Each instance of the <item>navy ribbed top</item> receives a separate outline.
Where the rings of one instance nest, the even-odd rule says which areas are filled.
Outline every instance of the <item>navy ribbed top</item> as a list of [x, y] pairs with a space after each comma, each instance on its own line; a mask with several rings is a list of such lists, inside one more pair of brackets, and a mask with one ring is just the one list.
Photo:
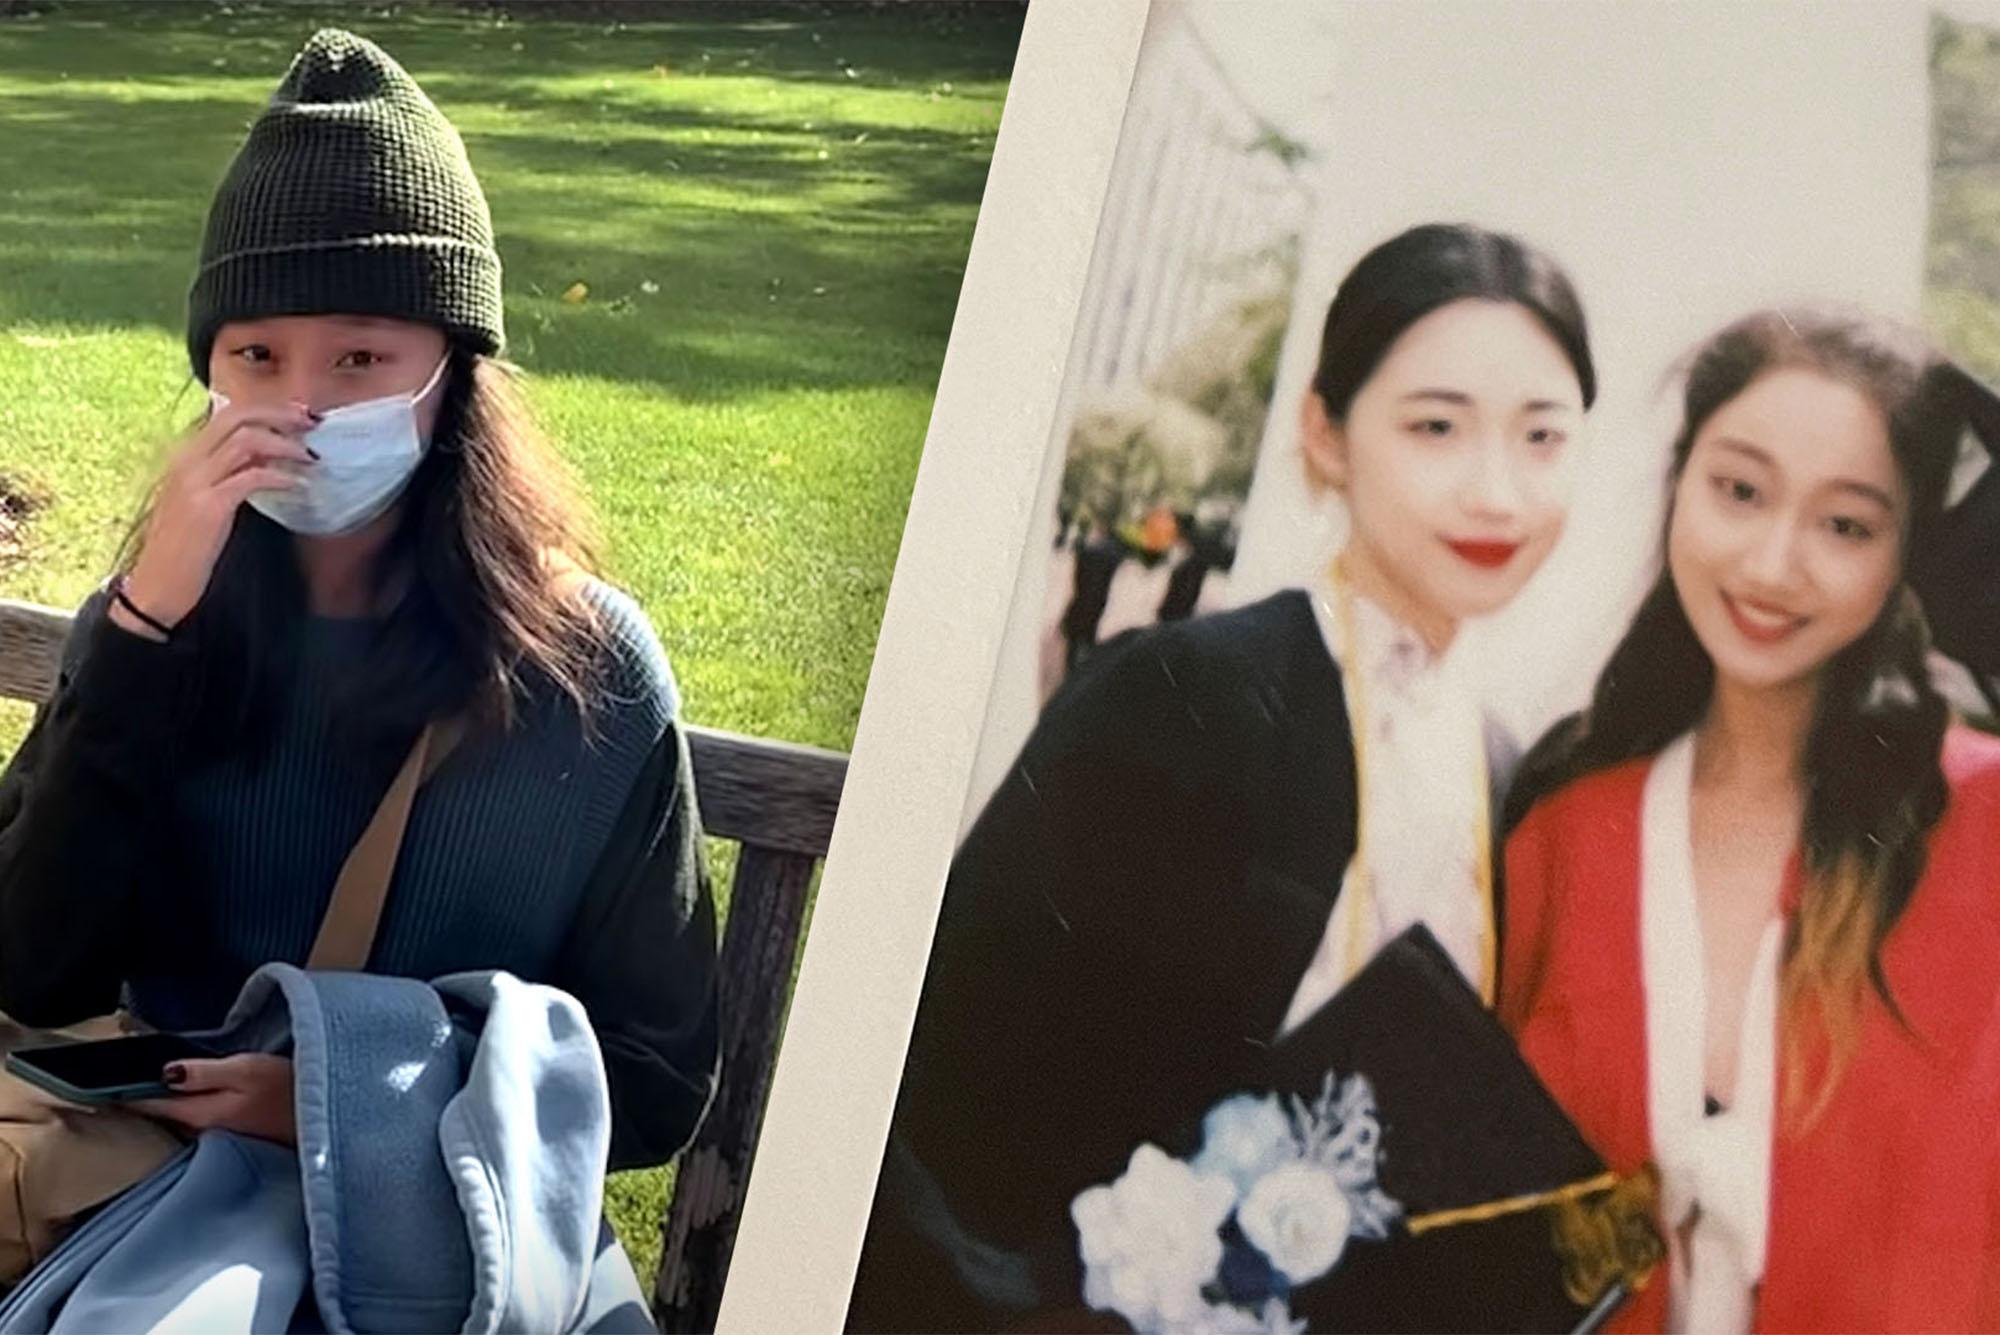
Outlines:
[[[614, 696], [590, 741], [568, 700], [537, 700], [510, 734], [470, 736], [417, 794], [369, 965], [372, 971], [427, 979], [465, 968], [502, 968], [528, 979], [545, 978], [642, 764], [677, 712], [678, 698], [670, 667], [642, 613], [628, 596], [599, 583], [592, 587], [615, 649]], [[269, 961], [304, 962], [319, 929], [338, 871], [383, 796], [340, 752], [336, 686], [369, 653], [375, 625], [367, 620], [305, 619], [294, 679], [266, 754], [214, 762], [173, 780], [175, 872], [138, 887], [135, 907], [142, 920], [128, 985], [131, 1004], [153, 1024], [173, 1030], [217, 1024], [249, 972]], [[81, 617], [72, 644], [88, 637]]]

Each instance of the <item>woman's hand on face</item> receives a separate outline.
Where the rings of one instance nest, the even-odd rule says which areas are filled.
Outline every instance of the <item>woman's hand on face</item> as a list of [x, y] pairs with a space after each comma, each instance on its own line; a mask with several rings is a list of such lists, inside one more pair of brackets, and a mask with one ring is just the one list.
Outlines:
[[289, 1058], [259, 1053], [242, 1053], [216, 1059], [190, 1059], [170, 1065], [165, 1074], [176, 1095], [163, 1099], [137, 1101], [131, 1105], [136, 1110], [192, 1130], [223, 1129], [289, 1146], [297, 1143], [293, 1093], [293, 1064]]
[[[173, 459], [161, 483], [136, 563], [126, 579], [126, 595], [147, 614], [171, 628], [188, 615], [203, 595], [233, 524], [238, 506], [255, 491], [296, 489], [302, 482], [284, 465], [310, 466], [316, 458], [301, 441], [317, 420], [305, 407], [294, 405], [257, 407], [232, 403], [216, 410]], [[123, 628], [155, 639], [159, 635], [113, 602], [111, 616]]]

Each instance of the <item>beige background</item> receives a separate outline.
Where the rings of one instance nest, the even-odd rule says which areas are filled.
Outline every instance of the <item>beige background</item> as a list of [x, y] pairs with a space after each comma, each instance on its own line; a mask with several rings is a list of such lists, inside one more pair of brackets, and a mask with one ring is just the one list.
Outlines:
[[[1587, 300], [1603, 388], [1570, 535], [1507, 618], [1475, 631], [1499, 707], [1523, 728], [1576, 701], [1649, 571], [1669, 415], [1656, 391], [1669, 360], [1697, 338], [1758, 301], [1835, 296], [1912, 317], [1920, 290], [1928, 156], [1925, 9], [1916, 3], [1640, 5], [1524, 0], [1339, 5], [1325, 64], [1300, 58], [1298, 41], [1264, 42], [1289, 53], [1283, 79], [1322, 69], [1326, 85], [1290, 100], [1322, 114], [1321, 205], [1245, 531], [1237, 597], [1300, 580], [1339, 528], [1305, 506], [1291, 452], [1294, 415], [1333, 282], [1368, 244], [1411, 222], [1448, 216], [1521, 230], [1567, 263]], [[1144, 0], [1040, 0], [1030, 10], [961, 300], [722, 1313], [722, 1332], [835, 1330], [841, 1324], [950, 852], [969, 806], [1010, 758], [1033, 718], [995, 679], [1024, 647], [1007, 629], [1027, 554], [1050, 543], [1046, 480], [1060, 459], [1057, 392], [1146, 11]], [[1210, 0], [1232, 27], [1279, 29], [1298, 1]], [[1959, 0], [1951, 11], [1991, 16], [1996, 6]]]

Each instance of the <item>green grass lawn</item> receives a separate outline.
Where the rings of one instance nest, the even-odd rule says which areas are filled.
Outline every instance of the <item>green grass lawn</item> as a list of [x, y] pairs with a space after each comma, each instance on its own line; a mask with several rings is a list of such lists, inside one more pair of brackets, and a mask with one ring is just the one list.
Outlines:
[[[181, 345], [185, 293], [210, 191], [293, 51], [321, 22], [351, 27], [396, 54], [460, 128], [490, 198], [506, 272], [510, 353], [531, 372], [534, 404], [582, 478], [604, 522], [608, 575], [642, 601], [668, 647], [694, 722], [844, 749], [852, 738], [1018, 34], [1020, 12], [690, 6], [656, 22], [507, 19], [447, 6], [67, 4], [0, 24], [0, 476], [40, 504], [0, 557], [0, 594], [72, 607], [103, 574], [150, 474], [201, 403]], [[654, 1172], [615, 1180], [613, 1214], [643, 1274], [649, 1274], [667, 1178]], [[25, 708], [0, 713], [0, 755], [10, 754], [26, 725]]]

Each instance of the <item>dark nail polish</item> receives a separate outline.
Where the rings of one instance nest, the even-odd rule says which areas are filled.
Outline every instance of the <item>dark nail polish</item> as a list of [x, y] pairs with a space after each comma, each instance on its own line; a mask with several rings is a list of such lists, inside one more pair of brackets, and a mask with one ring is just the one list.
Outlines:
[[179, 1063], [171, 1063], [166, 1066], [163, 1072], [163, 1083], [170, 1087], [177, 1087], [186, 1082], [187, 1074], [184, 1066]]

